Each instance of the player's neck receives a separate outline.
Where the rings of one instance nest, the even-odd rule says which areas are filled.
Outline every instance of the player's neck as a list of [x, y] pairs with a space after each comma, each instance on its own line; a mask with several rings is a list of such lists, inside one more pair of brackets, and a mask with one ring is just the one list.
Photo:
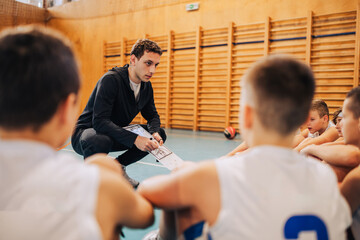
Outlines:
[[259, 131], [254, 131], [251, 142], [252, 147], [264, 145], [270, 145], [288, 148], [292, 148], [292, 143], [294, 136], [294, 134], [290, 134], [285, 136], [279, 134], [273, 131], [263, 131], [257, 130]]
[[25, 128], [27, 129], [19, 130], [8, 130], [0, 129], [0, 135], [2, 140], [25, 140], [42, 142], [47, 143], [47, 140], [44, 139], [43, 134], [40, 134], [29, 128]]
[[[33, 127], [28, 127], [20, 129], [10, 130], [4, 128], [0, 128], [0, 138], [3, 140], [24, 140], [40, 142], [46, 144], [55, 149], [61, 144], [59, 141], [60, 136], [64, 134], [63, 133], [57, 129], [54, 129], [53, 125], [47, 124], [43, 126], [37, 131], [34, 130]], [[54, 134], [54, 132], [56, 132], [59, 134]]]

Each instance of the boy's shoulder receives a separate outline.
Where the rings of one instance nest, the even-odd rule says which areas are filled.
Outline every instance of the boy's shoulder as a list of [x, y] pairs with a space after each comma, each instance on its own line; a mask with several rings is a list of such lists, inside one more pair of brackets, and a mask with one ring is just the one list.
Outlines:
[[93, 184], [97, 184], [99, 176], [98, 170], [96, 166], [91, 166], [86, 164], [80, 159], [69, 153], [57, 152], [48, 146], [34, 141], [0, 141], [0, 157], [1, 155], [0, 166], [2, 169], [6, 169], [6, 173], [1, 175], [0, 178], [3, 183], [6, 182], [10, 186], [23, 186], [25, 190], [37, 186], [43, 186], [38, 188], [43, 190], [44, 194], [54, 188], [58, 188], [58, 191], [67, 191], [67, 187], [71, 192], [71, 188], [77, 185], [83, 185], [85, 186], [87, 181], [93, 182]]
[[[253, 170], [254, 174], [257, 173], [272, 171], [284, 171], [289, 168], [289, 171], [307, 171], [309, 167], [314, 166], [314, 171], [324, 172], [324, 175], [326, 175], [330, 172], [332, 172], [331, 168], [319, 161], [313, 158], [304, 155], [297, 152], [292, 149], [270, 145], [260, 146], [254, 147], [244, 152], [230, 157], [226, 157], [215, 160], [216, 166], [218, 168], [227, 168], [227, 172], [233, 171], [238, 173], [243, 170], [248, 172]], [[299, 169], [293, 169], [293, 165], [297, 165]]]

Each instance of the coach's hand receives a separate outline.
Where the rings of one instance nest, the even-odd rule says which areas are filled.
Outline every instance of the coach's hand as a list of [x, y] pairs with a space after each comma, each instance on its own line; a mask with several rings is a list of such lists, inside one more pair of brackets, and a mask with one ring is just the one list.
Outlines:
[[155, 140], [150, 139], [145, 137], [139, 136], [138, 135], [134, 143], [138, 149], [140, 149], [142, 151], [151, 151], [158, 148], [159, 147], [159, 143]]

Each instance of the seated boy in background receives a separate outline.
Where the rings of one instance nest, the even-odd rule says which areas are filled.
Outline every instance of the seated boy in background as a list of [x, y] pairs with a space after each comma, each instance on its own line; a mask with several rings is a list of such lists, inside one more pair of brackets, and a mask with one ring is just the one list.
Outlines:
[[214, 240], [241, 239], [295, 239], [298, 234], [316, 234], [339, 240], [345, 239], [345, 230], [350, 225], [351, 219], [349, 208], [345, 200], [341, 195], [337, 186], [336, 177], [331, 168], [324, 164], [293, 151], [292, 146], [294, 135], [298, 129], [307, 119], [315, 89], [313, 74], [308, 66], [288, 56], [277, 55], [264, 58], [252, 66], [243, 77], [240, 111], [240, 127], [245, 140], [250, 148], [246, 153], [212, 161], [208, 161], [182, 168], [168, 175], [154, 177], [144, 181], [137, 191], [156, 206], [164, 209], [158, 239], [176, 239], [182, 234], [187, 235], [193, 233], [192, 229], [199, 228]]
[[[349, 92], [344, 102], [343, 108], [342, 131], [344, 138], [346, 144], [352, 145], [360, 150], [360, 87], [356, 87]], [[360, 167], [358, 166], [351, 171], [344, 179], [340, 187], [343, 194], [349, 203], [353, 214], [353, 223], [351, 228], [354, 236], [356, 240], [360, 240]]]
[[338, 110], [333, 113], [333, 120], [332, 120], [335, 125], [335, 127], [338, 133], [339, 137], [336, 141], [327, 143], [324, 143], [328, 145], [335, 144], [333, 145], [340, 144], [345, 144], [341, 129], [341, 121], [343, 117], [342, 108], [339, 108]]
[[305, 154], [316, 158], [328, 164], [332, 167], [336, 174], [339, 182], [343, 180], [347, 173], [360, 164], [360, 152], [358, 147], [351, 144], [345, 144], [341, 130], [342, 126], [342, 113], [341, 111], [335, 119], [336, 124], [336, 128], [339, 135], [340, 141], [336, 140], [335, 142], [326, 143], [319, 145], [309, 145], [300, 151]]
[[339, 136], [334, 124], [329, 120], [329, 112], [327, 104], [322, 100], [313, 100], [309, 116], [309, 119], [307, 123], [307, 129], [304, 130], [299, 134], [295, 136], [293, 145], [295, 150], [299, 151], [305, 147], [312, 144], [316, 144], [317, 145], [329, 142], [332, 142], [339, 138]]
[[78, 94], [81, 83], [79, 76], [77, 63], [68, 42], [59, 34], [42, 27], [24, 27], [5, 31], [0, 35], [0, 188], [0, 239], [62, 239], [110, 239], [119, 238], [116, 230], [119, 225], [134, 227], [146, 227], [153, 223], [153, 208], [148, 202], [134, 192], [129, 183], [123, 179], [121, 168], [116, 161], [103, 155], [98, 155], [86, 161], [90, 164], [85, 164], [71, 155], [56, 151], [69, 137], [76, 121], [80, 99]]

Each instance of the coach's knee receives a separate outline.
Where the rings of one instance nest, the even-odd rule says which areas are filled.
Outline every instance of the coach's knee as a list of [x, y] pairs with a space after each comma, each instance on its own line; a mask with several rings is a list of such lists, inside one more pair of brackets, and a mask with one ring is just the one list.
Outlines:
[[113, 144], [113, 140], [108, 136], [102, 134], [98, 134], [90, 132], [84, 132], [87, 130], [85, 130], [80, 139], [80, 143], [83, 153], [84, 158], [85, 158], [97, 153], [103, 153], [107, 154], [111, 151]]
[[160, 128], [159, 133], [160, 135], [163, 140], [163, 142], [165, 142], [167, 137], [164, 129], [162, 128]]

